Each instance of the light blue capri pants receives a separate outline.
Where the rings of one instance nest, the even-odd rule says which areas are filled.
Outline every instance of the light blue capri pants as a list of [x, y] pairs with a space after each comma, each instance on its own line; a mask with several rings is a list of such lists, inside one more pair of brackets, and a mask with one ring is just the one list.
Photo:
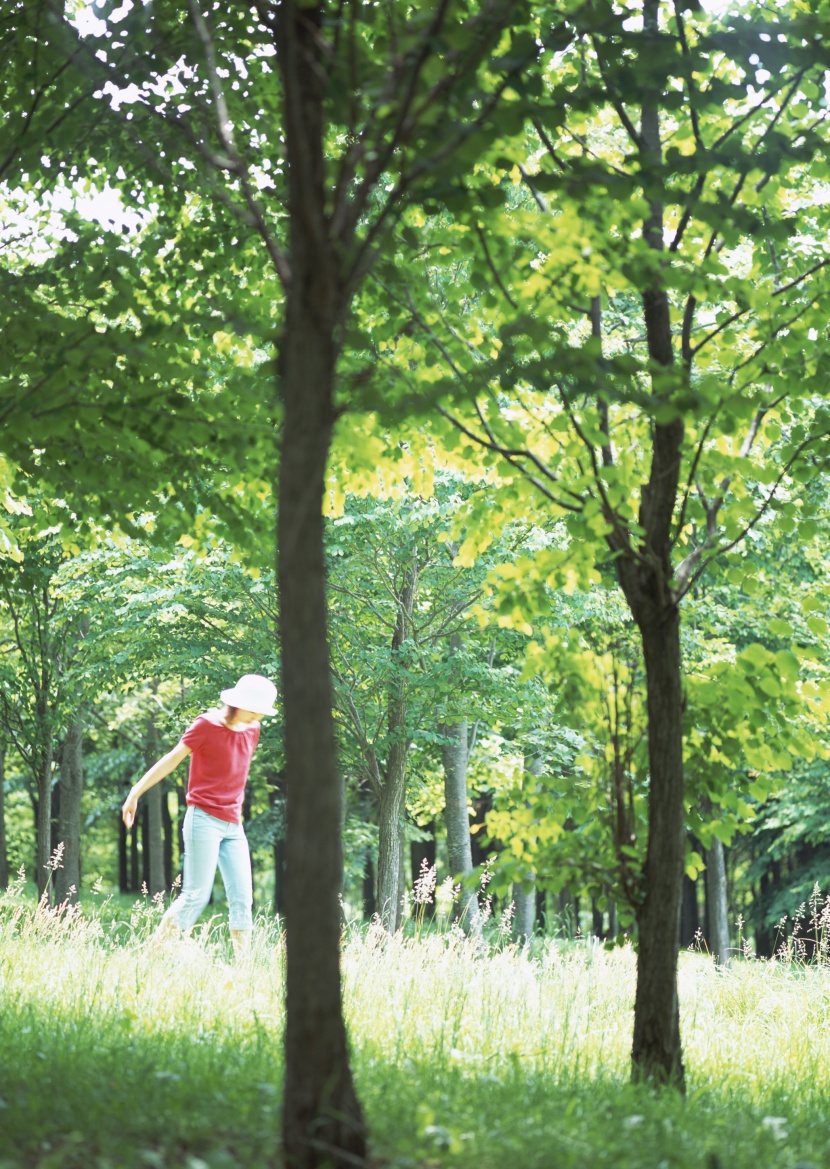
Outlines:
[[171, 919], [184, 933], [189, 932], [209, 902], [218, 865], [222, 876], [229, 907], [229, 929], [234, 930], [250, 930], [252, 926], [252, 877], [249, 847], [242, 824], [232, 824], [211, 815], [198, 807], [189, 805], [186, 812], [183, 827], [184, 851], [182, 892], [163, 917], [162, 925]]

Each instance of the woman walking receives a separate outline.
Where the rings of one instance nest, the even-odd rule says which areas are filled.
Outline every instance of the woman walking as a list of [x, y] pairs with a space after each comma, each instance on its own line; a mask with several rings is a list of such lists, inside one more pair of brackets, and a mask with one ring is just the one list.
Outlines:
[[237, 954], [247, 946], [252, 926], [252, 886], [250, 854], [241, 819], [242, 802], [251, 759], [260, 735], [259, 717], [275, 714], [276, 687], [267, 678], [251, 673], [240, 678], [236, 686], [221, 693], [223, 708], [201, 714], [183, 735], [179, 743], [144, 774], [132, 788], [122, 807], [122, 818], [128, 829], [134, 823], [139, 797], [173, 771], [187, 755], [191, 755], [183, 830], [184, 844], [183, 882], [181, 894], [165, 913], [158, 932], [177, 929], [187, 934], [209, 902], [218, 863], [228, 899], [230, 934]]

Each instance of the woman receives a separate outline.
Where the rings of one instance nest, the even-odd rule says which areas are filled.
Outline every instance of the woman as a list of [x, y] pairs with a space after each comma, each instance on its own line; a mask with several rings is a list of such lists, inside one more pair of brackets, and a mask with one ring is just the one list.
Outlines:
[[170, 773], [187, 755], [191, 756], [183, 833], [185, 849], [182, 893], [163, 916], [159, 931], [175, 929], [188, 933], [209, 901], [218, 862], [229, 904], [229, 925], [235, 951], [240, 952], [247, 944], [252, 926], [252, 887], [250, 853], [241, 820], [241, 810], [250, 761], [260, 736], [259, 717], [273, 714], [277, 688], [263, 676], [252, 674], [241, 677], [236, 686], [220, 694], [225, 707], [199, 715], [178, 744], [143, 775], [131, 790], [122, 807], [122, 818], [128, 829], [133, 825], [140, 796]]

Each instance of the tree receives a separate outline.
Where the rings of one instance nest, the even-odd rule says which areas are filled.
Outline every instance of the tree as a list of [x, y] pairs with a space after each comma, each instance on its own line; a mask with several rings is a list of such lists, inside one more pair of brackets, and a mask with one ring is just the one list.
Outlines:
[[[809, 189], [824, 176], [812, 160], [826, 148], [821, 20], [788, 8], [713, 15], [648, 0], [636, 11], [590, 6], [556, 17], [545, 37], [543, 71], [525, 88], [536, 135], [491, 158], [504, 218], [481, 238], [472, 184], [460, 177], [430, 232], [424, 283], [433, 296], [417, 298], [386, 268], [386, 296], [399, 333], [410, 330], [398, 376], [412, 384], [411, 363], [444, 362], [445, 417], [464, 437], [497, 456], [505, 490], [488, 489], [478, 523], [483, 537], [497, 498], [514, 512], [522, 483], [567, 520], [570, 543], [536, 558], [538, 575], [565, 586], [597, 579], [597, 568], [612, 568], [639, 634], [645, 671], [648, 756], [648, 840], [637, 904], [638, 976], [632, 1055], [634, 1074], [684, 1084], [676, 983], [678, 918], [684, 858], [683, 673], [680, 634], [681, 603], [708, 567], [774, 511], [781, 492], [809, 475], [830, 430], [822, 323], [828, 296], [823, 210], [816, 211]], [[453, 276], [438, 269], [441, 244], [452, 252]], [[785, 193], [789, 182], [803, 191], [790, 200]], [[429, 395], [443, 392], [433, 375]]]

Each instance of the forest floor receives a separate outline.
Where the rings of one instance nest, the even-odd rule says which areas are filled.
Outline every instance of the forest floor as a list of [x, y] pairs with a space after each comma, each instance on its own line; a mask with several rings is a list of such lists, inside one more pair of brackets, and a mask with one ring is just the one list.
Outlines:
[[[627, 1083], [636, 959], [628, 948], [606, 951], [581, 943], [539, 942], [531, 955], [498, 943], [483, 957], [453, 931], [384, 942], [375, 931], [355, 928], [344, 941], [344, 990], [358, 1089], [366, 1111], [375, 1163], [388, 1169], [760, 1169], [822, 1169], [830, 1164], [830, 971], [789, 962], [736, 961], [728, 971], [718, 971], [704, 954], [681, 955], [680, 988], [688, 1096]], [[129, 918], [35, 912], [31, 902], [10, 894], [0, 899], [0, 1169], [263, 1169], [278, 1166], [284, 942], [273, 924], [258, 923], [250, 955], [233, 965], [223, 927], [208, 926], [191, 941], [147, 944], [159, 907], [137, 905]]]

